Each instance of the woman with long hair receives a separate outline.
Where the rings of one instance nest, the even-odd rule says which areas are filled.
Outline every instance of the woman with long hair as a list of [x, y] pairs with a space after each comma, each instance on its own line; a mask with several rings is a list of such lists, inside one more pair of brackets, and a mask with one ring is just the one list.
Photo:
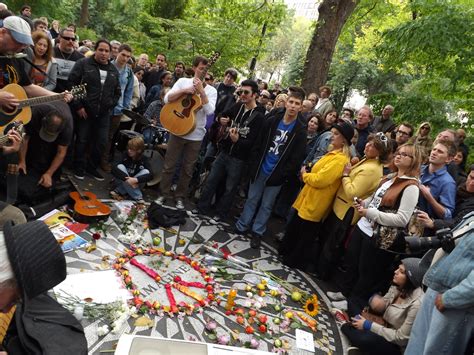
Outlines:
[[322, 220], [330, 210], [335, 194], [341, 183], [344, 168], [350, 159], [349, 145], [355, 129], [349, 124], [344, 122], [334, 125], [331, 131], [332, 135], [329, 151], [312, 167], [311, 171], [307, 171], [304, 165], [301, 170], [301, 180], [305, 184], [292, 206], [296, 211], [288, 224], [285, 236], [282, 241], [279, 250], [285, 264], [291, 267], [297, 267], [313, 273], [317, 264], [320, 249], [319, 232]]
[[152, 86], [149, 93], [147, 94], [145, 102], [145, 108], [149, 108], [147, 107], [154, 101], [158, 100], [160, 97], [160, 93], [164, 88], [168, 88], [168, 89], [172, 87], [173, 79], [172, 73], [168, 71], [164, 71], [161, 75], [160, 79], [159, 80], [159, 84]]
[[49, 30], [50, 35], [53, 40], [57, 38], [59, 35], [60, 29], [60, 25], [58, 20], [54, 20], [51, 22], [51, 26]]
[[421, 288], [423, 277], [426, 269], [420, 265], [421, 259], [413, 258], [407, 258], [402, 260], [398, 268], [393, 274], [392, 285], [384, 296], [375, 295], [371, 297], [366, 308], [362, 309], [361, 305], [353, 303], [350, 298], [348, 312], [351, 323], [340, 310], [333, 310], [332, 312], [340, 322], [346, 318], [346, 322], [342, 325], [341, 330], [347, 337], [352, 345], [356, 348], [348, 348], [348, 354], [352, 354], [351, 350], [357, 350], [366, 354], [377, 354], [398, 355], [403, 353], [404, 348], [408, 342], [413, 323], [420, 308], [424, 294]]
[[[365, 200], [358, 199], [354, 202], [354, 206], [361, 217], [351, 235], [349, 244], [345, 256], [346, 271], [344, 275], [342, 294], [347, 297], [358, 297], [364, 302], [375, 293], [386, 290], [392, 264], [397, 252], [405, 252], [405, 242], [401, 233], [392, 233], [397, 227], [400, 231], [406, 228], [418, 202], [419, 192], [419, 177], [422, 154], [420, 147], [412, 144], [405, 144], [398, 147], [394, 157], [394, 165], [397, 172], [386, 176], [380, 183], [378, 188], [373, 195]], [[332, 302], [336, 308], [345, 308], [346, 304], [340, 302]]]
[[34, 66], [27, 62], [25, 64], [25, 72], [29, 75], [31, 82], [48, 90], [53, 91], [56, 86], [57, 70], [58, 65], [53, 56], [53, 46], [47, 34], [42, 31], [37, 31], [32, 33], [32, 38], [34, 44], [32, 48], [27, 48], [26, 52], [28, 60], [34, 64]]
[[347, 164], [344, 169], [341, 186], [338, 189], [331, 213], [325, 220], [322, 227], [324, 239], [325, 241], [319, 264], [318, 271], [320, 278], [325, 279], [329, 278], [330, 274], [335, 268], [339, 260], [343, 253], [343, 247], [346, 236], [351, 226], [361, 218], [353, 206], [354, 198], [366, 199], [376, 190], [383, 175], [383, 166], [386, 162], [391, 152], [391, 142], [382, 132], [369, 135], [364, 151], [365, 157], [355, 165]]
[[424, 162], [428, 157], [431, 150], [433, 144], [433, 140], [430, 135], [432, 128], [429, 122], [422, 122], [419, 126], [415, 135], [411, 138], [408, 142], [419, 146], [422, 148], [424, 156], [423, 158]]

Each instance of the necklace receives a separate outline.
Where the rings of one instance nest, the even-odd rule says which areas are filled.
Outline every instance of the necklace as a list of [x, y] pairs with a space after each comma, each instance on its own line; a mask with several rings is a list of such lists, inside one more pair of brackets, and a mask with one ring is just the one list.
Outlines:
[[74, 52], [73, 50], [70, 54], [69, 52], [69, 54], [66, 59], [66, 57], [65, 57], [63, 52], [58, 48], [61, 55], [64, 60], [69, 60], [70, 58]]

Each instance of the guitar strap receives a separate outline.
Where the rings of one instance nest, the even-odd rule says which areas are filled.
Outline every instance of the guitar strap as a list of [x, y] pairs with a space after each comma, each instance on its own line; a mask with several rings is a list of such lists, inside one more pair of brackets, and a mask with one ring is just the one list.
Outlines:
[[[51, 80], [53, 81], [52, 77], [46, 72], [43, 69], [36, 65], [26, 57], [21, 58], [24, 60], [32, 66], [37, 70], [43, 74]], [[56, 84], [56, 81], [54, 81], [54, 84]]]

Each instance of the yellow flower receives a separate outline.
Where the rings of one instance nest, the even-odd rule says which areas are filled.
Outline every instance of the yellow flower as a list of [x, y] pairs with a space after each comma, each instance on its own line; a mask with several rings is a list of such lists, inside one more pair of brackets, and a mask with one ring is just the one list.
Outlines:
[[312, 317], [316, 316], [319, 312], [319, 304], [318, 299], [316, 295], [313, 295], [313, 296], [307, 299], [303, 307], [305, 313]]

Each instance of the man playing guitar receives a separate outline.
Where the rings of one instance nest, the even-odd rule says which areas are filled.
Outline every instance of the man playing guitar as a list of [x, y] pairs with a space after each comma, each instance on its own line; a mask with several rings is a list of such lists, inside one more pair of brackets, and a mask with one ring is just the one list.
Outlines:
[[171, 198], [172, 190], [171, 192], [172, 179], [176, 169], [176, 165], [182, 155], [181, 167], [179, 173], [179, 180], [174, 194], [177, 209], [184, 209], [184, 201], [193, 172], [194, 165], [197, 159], [205, 133], [206, 115], [214, 113], [217, 96], [217, 92], [215, 88], [209, 85], [205, 85], [202, 80], [208, 68], [208, 61], [205, 57], [197, 56], [193, 61], [194, 78], [182, 78], [178, 80], [172, 88], [166, 95], [164, 99], [165, 103], [173, 102], [180, 99], [185, 95], [199, 94], [202, 106], [195, 114], [196, 124], [195, 129], [186, 135], [182, 136], [178, 136], [171, 134], [169, 139], [160, 186], [161, 195], [155, 202], [162, 205], [167, 199]]

